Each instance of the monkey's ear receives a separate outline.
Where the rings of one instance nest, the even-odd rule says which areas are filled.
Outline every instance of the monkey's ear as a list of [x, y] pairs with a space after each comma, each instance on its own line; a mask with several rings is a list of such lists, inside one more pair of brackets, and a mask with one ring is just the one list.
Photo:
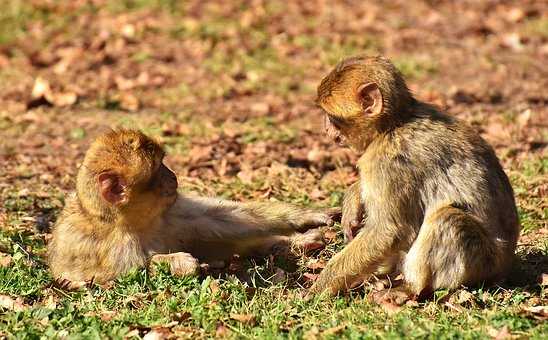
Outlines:
[[358, 88], [358, 96], [362, 106], [364, 113], [372, 114], [376, 115], [381, 113], [383, 108], [383, 101], [382, 94], [377, 84], [373, 83], [367, 83], [361, 84]]
[[126, 202], [126, 183], [120, 175], [112, 171], [101, 172], [98, 177], [99, 185], [100, 192], [102, 197], [108, 202], [112, 204], [118, 204]]

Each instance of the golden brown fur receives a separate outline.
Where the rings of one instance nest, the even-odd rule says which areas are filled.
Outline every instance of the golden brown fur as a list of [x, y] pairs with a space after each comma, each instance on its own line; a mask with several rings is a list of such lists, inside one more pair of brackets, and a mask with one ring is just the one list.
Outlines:
[[380, 57], [354, 57], [341, 62], [321, 83], [318, 89], [318, 103], [326, 112], [327, 133], [344, 142], [361, 154], [358, 164], [360, 174], [359, 191], [354, 185], [346, 194], [343, 210], [343, 228], [347, 234], [351, 224], [361, 220], [362, 211], [357, 207], [362, 205], [365, 216], [362, 230], [343, 250], [331, 259], [311, 289], [314, 294], [324, 291], [334, 293], [347, 288], [356, 280], [366, 278], [379, 271], [387, 273], [402, 270], [406, 284], [413, 294], [418, 294], [440, 288], [453, 288], [498, 280], [504, 277], [511, 262], [519, 233], [519, 223], [511, 185], [492, 149], [477, 133], [463, 123], [412, 97], [400, 74], [387, 59]]
[[175, 175], [162, 162], [164, 152], [158, 144], [140, 132], [131, 130], [120, 130], [106, 133], [91, 144], [77, 177], [77, 190], [67, 200], [66, 205], [53, 230], [53, 237], [49, 245], [49, 263], [54, 277], [76, 283], [86, 281], [105, 282], [133, 268], [147, 265], [149, 261], [158, 262], [164, 261], [170, 264], [172, 272], [183, 275], [196, 273], [199, 260], [205, 261], [229, 259], [233, 254], [248, 255], [268, 253], [274, 246], [295, 244], [304, 246], [321, 240], [321, 233], [300, 234], [296, 232], [332, 223], [333, 210], [323, 211], [302, 208], [279, 202], [263, 202], [240, 203], [214, 198], [194, 197], [178, 194]]

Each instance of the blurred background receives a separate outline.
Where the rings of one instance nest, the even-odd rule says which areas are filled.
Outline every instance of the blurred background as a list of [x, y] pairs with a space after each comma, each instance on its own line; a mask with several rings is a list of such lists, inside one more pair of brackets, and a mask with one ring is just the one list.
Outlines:
[[508, 171], [517, 173], [513, 179], [523, 212], [537, 228], [546, 216], [546, 149], [548, 113], [548, 4], [544, 1], [248, 1], [105, 0], [5, 0], [0, 3], [0, 124], [1, 188], [4, 200], [31, 193], [39, 201], [60, 195], [73, 187], [72, 177], [90, 139], [109, 126], [139, 127], [164, 142], [170, 155], [170, 164], [182, 179], [183, 188], [238, 198], [277, 197], [303, 202], [338, 204], [344, 187], [356, 179], [355, 167], [356, 155], [333, 145], [323, 134], [321, 115], [314, 102], [317, 83], [341, 58], [357, 54], [383, 54], [392, 59], [406, 77], [417, 98], [431, 102], [475, 126], [495, 148]]

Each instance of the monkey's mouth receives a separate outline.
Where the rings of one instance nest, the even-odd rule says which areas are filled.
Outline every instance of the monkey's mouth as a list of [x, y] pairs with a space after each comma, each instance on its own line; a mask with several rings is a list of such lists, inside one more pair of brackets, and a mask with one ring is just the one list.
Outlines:
[[346, 147], [347, 145], [347, 144], [344, 138], [340, 136], [336, 136], [335, 138], [334, 136], [334, 142], [340, 147]]

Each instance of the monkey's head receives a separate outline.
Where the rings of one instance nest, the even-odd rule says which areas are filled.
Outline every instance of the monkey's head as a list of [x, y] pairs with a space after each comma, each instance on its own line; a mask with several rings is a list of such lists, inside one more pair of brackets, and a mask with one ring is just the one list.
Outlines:
[[326, 132], [340, 144], [344, 144], [359, 152], [363, 152], [376, 134], [386, 131], [406, 118], [410, 107], [414, 100], [401, 74], [388, 59], [381, 57], [358, 56], [346, 59], [339, 63], [321, 82], [317, 90], [317, 104], [325, 111], [325, 122]]
[[162, 163], [165, 153], [159, 144], [141, 132], [134, 130], [117, 130], [108, 132], [98, 137], [91, 145], [86, 155], [77, 177], [77, 193], [82, 206], [89, 213], [105, 220], [120, 218], [136, 225], [144, 225], [160, 215], [170, 206], [174, 203], [177, 197], [177, 179], [174, 173]]

